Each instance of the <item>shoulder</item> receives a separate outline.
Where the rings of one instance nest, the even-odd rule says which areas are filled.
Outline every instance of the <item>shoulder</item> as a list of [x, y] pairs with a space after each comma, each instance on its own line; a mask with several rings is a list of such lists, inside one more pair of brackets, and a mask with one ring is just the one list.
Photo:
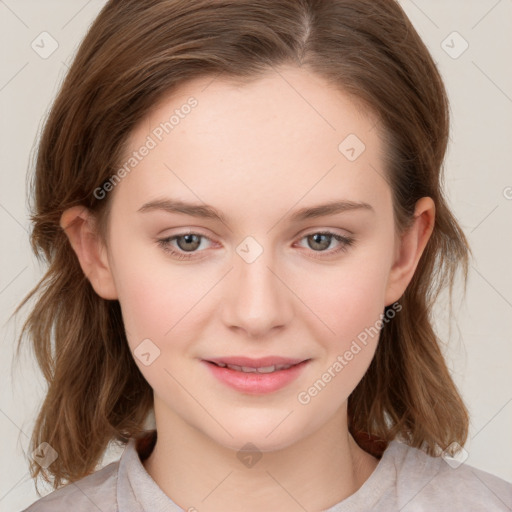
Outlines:
[[117, 480], [119, 461], [111, 463], [99, 470], [75, 482], [70, 483], [39, 499], [22, 512], [83, 512], [93, 510], [100, 510], [103, 512], [118, 512], [116, 496]]
[[421, 450], [410, 447], [395, 440], [388, 448], [390, 452], [388, 456], [396, 473], [396, 494], [402, 511], [435, 510], [465, 511], [480, 510], [510, 511], [512, 507], [512, 484], [498, 477], [456, 460], [430, 456]]

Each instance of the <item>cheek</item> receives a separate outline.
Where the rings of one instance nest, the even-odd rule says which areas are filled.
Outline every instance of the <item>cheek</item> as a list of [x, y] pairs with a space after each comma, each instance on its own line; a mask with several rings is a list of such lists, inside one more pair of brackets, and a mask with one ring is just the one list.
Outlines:
[[123, 285], [119, 294], [119, 300], [122, 309], [124, 323], [131, 343], [135, 343], [137, 339], [150, 337], [163, 342], [170, 337], [172, 332], [183, 324], [189, 323], [194, 316], [193, 306], [207, 290], [194, 286], [194, 283], [178, 274], [160, 273], [158, 268], [153, 266], [150, 270], [146, 268], [133, 268], [124, 274], [127, 280]]
[[387, 274], [383, 265], [366, 260], [364, 265], [348, 259], [338, 266], [315, 274], [302, 281], [298, 294], [313, 313], [323, 324], [323, 337], [342, 345], [357, 335], [366, 328], [375, 324], [384, 309]]
[[[119, 297], [128, 344], [132, 352], [134, 360], [149, 385], [158, 393], [164, 390], [178, 403], [187, 403], [188, 398], [179, 385], [170, 376], [181, 371], [175, 372], [174, 361], [180, 361], [189, 348], [188, 344], [191, 336], [197, 336], [198, 328], [194, 320], [200, 309], [193, 307], [207, 291], [205, 284], [200, 291], [191, 280], [189, 273], [183, 276], [183, 271], [157, 262], [153, 257], [150, 264], [146, 258], [133, 257], [117, 266], [116, 272], [120, 282]], [[183, 378], [178, 375], [179, 381]]]
[[[297, 402], [304, 408], [304, 414], [308, 414], [319, 424], [334, 413], [344, 403], [363, 377], [374, 356], [382, 324], [381, 317], [384, 311], [384, 287], [386, 275], [380, 266], [365, 265], [362, 270], [357, 266], [348, 265], [322, 281], [324, 285], [322, 291], [311, 286], [309, 281], [304, 288], [304, 293], [309, 290], [305, 300], [323, 321], [311, 321], [310, 333], [314, 328], [313, 336], [323, 348], [323, 353], [315, 372], [300, 390], [296, 397]], [[334, 331], [329, 333], [324, 324]]]
[[196, 283], [190, 281], [190, 273], [170, 264], [156, 249], [135, 239], [130, 243], [129, 233], [124, 233], [119, 230], [112, 244], [112, 269], [128, 339], [132, 348], [143, 339], [148, 338], [162, 341], [171, 328], [183, 317], [197, 299], [198, 292]]

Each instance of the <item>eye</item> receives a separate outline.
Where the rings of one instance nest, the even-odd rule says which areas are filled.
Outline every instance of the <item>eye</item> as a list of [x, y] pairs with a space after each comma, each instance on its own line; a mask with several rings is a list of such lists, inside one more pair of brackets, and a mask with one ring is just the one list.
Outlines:
[[[300, 240], [306, 239], [313, 253], [318, 253], [311, 256], [315, 258], [323, 258], [333, 256], [343, 251], [347, 251], [355, 242], [354, 238], [340, 235], [329, 231], [323, 231], [319, 232], [314, 232], [304, 236]], [[197, 233], [189, 232], [175, 235], [157, 240], [158, 244], [163, 250], [179, 260], [188, 260], [197, 257], [197, 253], [204, 251], [198, 250], [201, 246], [203, 240], [211, 241], [207, 236]], [[332, 250], [327, 251], [334, 239], [338, 243], [338, 247]], [[176, 246], [172, 244], [175, 242]]]
[[[191, 233], [184, 233], [157, 240], [159, 245], [164, 251], [181, 260], [187, 260], [196, 257], [196, 252], [202, 252], [197, 250], [201, 245], [201, 240], [211, 240], [205, 236], [198, 233]], [[170, 243], [176, 241], [177, 249]]]
[[[311, 255], [316, 258], [321, 258], [333, 256], [342, 252], [346, 251], [354, 244], [355, 240], [354, 238], [341, 235], [328, 231], [323, 231], [319, 232], [316, 232], [305, 235], [301, 240], [306, 239], [309, 247], [313, 249], [312, 253], [320, 253], [320, 254]], [[330, 247], [333, 240], [334, 240], [339, 244], [338, 247], [329, 251], [325, 251]]]

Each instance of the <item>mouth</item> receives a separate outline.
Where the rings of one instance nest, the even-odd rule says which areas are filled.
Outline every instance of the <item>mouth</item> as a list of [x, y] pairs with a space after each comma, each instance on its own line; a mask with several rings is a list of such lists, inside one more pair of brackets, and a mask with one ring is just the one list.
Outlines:
[[250, 358], [242, 356], [229, 356], [231, 357], [215, 358], [204, 360], [207, 362], [222, 368], [228, 368], [232, 370], [247, 373], [260, 373], [265, 374], [288, 369], [309, 360], [310, 359], [296, 358], [292, 358], [277, 356], [269, 356], [257, 358]]
[[262, 394], [277, 391], [290, 383], [300, 375], [311, 359], [295, 359], [273, 356], [263, 358], [253, 359], [245, 357], [231, 357], [208, 359], [201, 360], [210, 370], [214, 377], [223, 383], [241, 392], [248, 394]]
[[282, 364], [263, 366], [256, 367], [250, 366], [241, 366], [232, 364], [228, 364], [220, 362], [218, 363], [211, 361], [205, 361], [211, 364], [217, 366], [221, 368], [227, 368], [236, 371], [246, 373], [256, 373], [265, 374], [272, 373], [278, 371], [285, 370], [302, 363], [290, 364]]

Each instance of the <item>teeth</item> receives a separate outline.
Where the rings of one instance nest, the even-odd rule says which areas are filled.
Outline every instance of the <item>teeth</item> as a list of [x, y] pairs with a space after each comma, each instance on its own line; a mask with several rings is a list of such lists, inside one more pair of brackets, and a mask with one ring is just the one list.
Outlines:
[[226, 367], [233, 370], [242, 372], [247, 373], [271, 373], [277, 371], [284, 370], [289, 368], [293, 365], [275, 365], [263, 367], [258, 367], [258, 368], [242, 366], [220, 363], [215, 363], [221, 367]]
[[276, 370], [276, 366], [268, 366], [266, 367], [261, 367], [257, 369], [258, 373], [270, 373]]

